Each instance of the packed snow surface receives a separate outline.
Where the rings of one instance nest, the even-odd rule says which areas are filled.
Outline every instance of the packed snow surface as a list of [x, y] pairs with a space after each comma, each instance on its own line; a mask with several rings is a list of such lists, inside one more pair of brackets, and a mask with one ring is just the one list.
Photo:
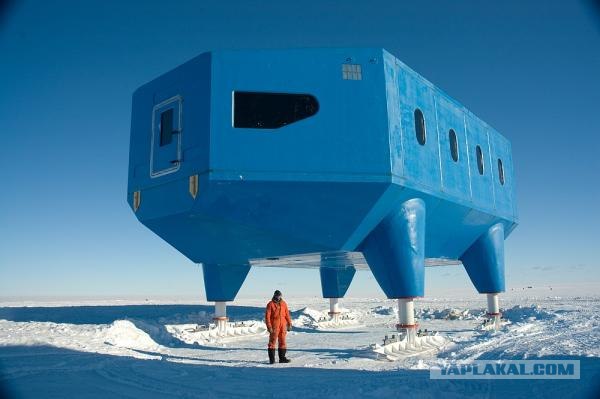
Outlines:
[[[266, 336], [262, 334], [233, 341], [202, 343], [194, 337], [194, 327], [211, 323], [213, 308], [210, 304], [129, 304], [109, 302], [80, 306], [65, 303], [20, 305], [15, 302], [0, 308], [0, 395], [28, 398], [80, 397], [185, 397], [222, 398], [226, 397], [327, 398], [440, 397], [595, 397], [600, 387], [600, 297], [520, 297], [507, 295], [501, 298], [504, 317], [511, 322], [500, 331], [490, 332], [478, 330], [485, 313], [485, 298], [453, 299], [421, 299], [416, 301], [416, 314], [421, 327], [436, 331], [452, 343], [440, 351], [392, 362], [376, 355], [370, 344], [382, 344], [384, 336], [394, 334], [397, 310], [395, 301], [374, 299], [343, 299], [344, 313], [361, 321], [358, 325], [336, 331], [318, 329], [319, 320], [327, 317], [328, 303], [322, 298], [288, 299], [295, 328], [288, 335], [288, 354], [293, 363], [267, 365]], [[581, 380], [429, 380], [429, 369], [451, 360], [540, 359], [576, 359], [581, 361]], [[230, 320], [261, 323], [266, 300], [239, 300], [227, 308]]]

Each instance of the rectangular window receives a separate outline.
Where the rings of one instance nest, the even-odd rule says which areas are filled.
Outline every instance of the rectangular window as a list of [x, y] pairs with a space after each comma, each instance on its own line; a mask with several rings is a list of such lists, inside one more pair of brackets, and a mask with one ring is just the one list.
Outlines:
[[173, 124], [173, 109], [171, 108], [161, 113], [160, 128], [160, 146], [164, 146], [170, 144], [172, 141], [172, 137], [174, 133]]
[[272, 93], [262, 92], [234, 92], [233, 100], [234, 104], [233, 111], [233, 127], [238, 128], [276, 129], [309, 117], [315, 115], [319, 108], [317, 100], [314, 96], [307, 94]]

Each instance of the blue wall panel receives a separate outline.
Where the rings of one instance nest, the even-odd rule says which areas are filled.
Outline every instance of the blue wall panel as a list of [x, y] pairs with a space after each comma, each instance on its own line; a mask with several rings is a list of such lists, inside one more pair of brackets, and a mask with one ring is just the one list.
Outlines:
[[[440, 155], [442, 168], [442, 190], [450, 197], [466, 203], [471, 200], [471, 193], [469, 167], [469, 163], [467, 157], [467, 143], [464, 116], [463, 110], [457, 106], [454, 102], [447, 100], [441, 92], [436, 98], [437, 123], [439, 134]], [[450, 128], [456, 133], [458, 148], [458, 160], [456, 161], [452, 158], [449, 134]]]
[[[129, 192], [160, 185], [180, 179], [187, 179], [190, 174], [207, 172], [209, 165], [210, 93], [211, 77], [210, 79], [211, 57], [209, 53], [201, 55], [139, 88], [133, 96], [131, 134], [129, 180]], [[153, 178], [150, 175], [150, 149], [152, 133], [152, 119], [154, 106], [178, 95], [182, 98], [182, 113], [183, 117], [181, 134], [182, 158], [181, 167], [176, 172]]]
[[[437, 129], [434, 94], [433, 89], [411, 71], [403, 68], [399, 79], [399, 89], [401, 101], [401, 116], [403, 152], [404, 157], [403, 176], [409, 186], [420, 187], [430, 192], [439, 190], [441, 183]], [[419, 144], [416, 134], [414, 113], [417, 108], [421, 110], [424, 115], [426, 130], [426, 141], [424, 145]]]
[[403, 148], [402, 113], [402, 106], [403, 98], [400, 92], [400, 79], [403, 72], [396, 58], [391, 54], [384, 52], [385, 89], [387, 102], [387, 113], [389, 137], [389, 154], [391, 161], [391, 174], [398, 177], [403, 177]]
[[[329, 175], [333, 178], [352, 179], [354, 175], [361, 179], [389, 173], [389, 165], [385, 92], [380, 89], [384, 83], [381, 52], [367, 49], [323, 50], [242, 51], [220, 52], [213, 57], [213, 78], [212, 95], [216, 106], [212, 108], [211, 169], [218, 171], [235, 171], [233, 178], [262, 178], [274, 171], [279, 175], [300, 174], [305, 179], [327, 180]], [[316, 115], [277, 129], [241, 129], [232, 127], [232, 91], [249, 91], [309, 94], [315, 96], [319, 103], [319, 110]], [[362, 65], [362, 80], [342, 80], [342, 67], [344, 63]]]
[[226, 222], [238, 224], [291, 238], [306, 243], [312, 243], [321, 248], [353, 250], [354, 246], [346, 247], [345, 244], [386, 188], [385, 184], [373, 183], [299, 182], [285, 181], [273, 182], [240, 180], [219, 182], [207, 192], [201, 195], [195, 204], [193, 212], [197, 218], [201, 215]]
[[[468, 112], [465, 117], [468, 145], [468, 154], [473, 204], [477, 207], [491, 211], [495, 209], [492, 177], [493, 171], [491, 167], [490, 146], [488, 136], [488, 127]], [[483, 174], [479, 173], [476, 146], [480, 146], [482, 152], [483, 166]]]
[[[491, 151], [491, 164], [493, 171], [493, 183], [495, 198], [496, 212], [499, 214], [509, 218], [516, 218], [514, 206], [515, 201], [514, 196], [512, 161], [512, 155], [510, 143], [503, 137], [496, 133], [490, 135]], [[500, 174], [498, 160], [502, 160], [502, 167], [504, 171], [504, 185], [500, 180]]]

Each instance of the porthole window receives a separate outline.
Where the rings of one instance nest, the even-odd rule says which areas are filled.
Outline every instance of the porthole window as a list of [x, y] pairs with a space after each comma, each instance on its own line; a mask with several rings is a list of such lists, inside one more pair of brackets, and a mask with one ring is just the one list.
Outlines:
[[449, 139], [451, 156], [454, 162], [457, 162], [459, 158], [458, 148], [458, 144], [456, 132], [452, 129], [450, 129], [449, 132]]
[[498, 159], [498, 166], [499, 180], [502, 186], [503, 184], [504, 186], [505, 180], [503, 165], [502, 160], [500, 159]]
[[483, 175], [484, 173], [484, 163], [483, 154], [480, 146], [478, 144], [476, 147], [476, 154], [478, 170], [480, 175]]
[[417, 140], [420, 145], [424, 145], [426, 141], [426, 130], [424, 116], [421, 110], [417, 108], [414, 112], [415, 129]]

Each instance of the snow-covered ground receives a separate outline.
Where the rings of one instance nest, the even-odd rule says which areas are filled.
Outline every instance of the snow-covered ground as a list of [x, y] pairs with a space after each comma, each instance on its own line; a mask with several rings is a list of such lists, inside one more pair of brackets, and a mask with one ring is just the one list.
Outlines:
[[[378, 299], [344, 299], [340, 304], [361, 321], [359, 325], [336, 331], [318, 330], [316, 320], [327, 312], [327, 302], [321, 298], [288, 299], [295, 328], [288, 336], [290, 364], [269, 365], [266, 361], [266, 337], [243, 338], [228, 343], [198, 344], [186, 328], [211, 321], [213, 308], [208, 304], [187, 304], [99, 302], [78, 306], [65, 303], [0, 303], [0, 370], [0, 388], [5, 390], [4, 394], [27, 398], [76, 397], [184, 397], [222, 398], [227, 397], [310, 398], [433, 397], [437, 398], [470, 397], [594, 397], [600, 390], [600, 297], [525, 296], [521, 293], [509, 293], [501, 298], [504, 314], [512, 323], [499, 332], [482, 332], [477, 330], [484, 313], [484, 298], [452, 299], [421, 299], [416, 302], [417, 315], [422, 328], [437, 330], [452, 342], [439, 353], [392, 362], [376, 358], [368, 345], [382, 342], [384, 335], [392, 335], [396, 321], [394, 301]], [[451, 360], [488, 359], [541, 359], [578, 359], [581, 363], [581, 380], [429, 380], [429, 368]], [[227, 308], [231, 320], [262, 320], [266, 300], [241, 300]]]

